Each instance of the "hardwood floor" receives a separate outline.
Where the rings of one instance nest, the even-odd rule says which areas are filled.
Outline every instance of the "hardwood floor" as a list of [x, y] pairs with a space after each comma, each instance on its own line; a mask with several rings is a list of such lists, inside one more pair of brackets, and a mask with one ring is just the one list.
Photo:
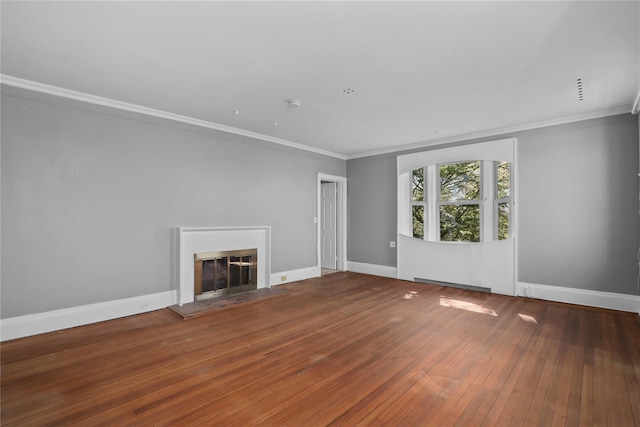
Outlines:
[[635, 314], [502, 296], [352, 273], [338, 273], [281, 286], [289, 292], [263, 301], [226, 308], [198, 318], [181, 320], [168, 309], [3, 343], [1, 347], [1, 420], [3, 426], [74, 425], [90, 426], [210, 425], [229, 426], [350, 426], [357, 425], [448, 426], [526, 426], [530, 425], [605, 426], [640, 426], [640, 317]]

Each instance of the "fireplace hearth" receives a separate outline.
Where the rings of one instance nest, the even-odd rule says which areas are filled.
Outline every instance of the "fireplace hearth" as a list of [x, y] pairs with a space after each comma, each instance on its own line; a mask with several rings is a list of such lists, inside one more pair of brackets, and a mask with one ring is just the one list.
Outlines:
[[257, 249], [245, 249], [241, 250], [194, 253], [194, 294], [195, 300], [200, 300], [225, 296], [247, 291], [257, 289]]

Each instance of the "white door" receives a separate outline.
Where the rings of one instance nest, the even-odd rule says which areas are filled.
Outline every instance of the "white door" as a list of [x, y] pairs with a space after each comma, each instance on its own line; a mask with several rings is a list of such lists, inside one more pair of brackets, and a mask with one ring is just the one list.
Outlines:
[[336, 269], [336, 241], [337, 237], [336, 230], [336, 193], [337, 183], [333, 182], [322, 182], [321, 187], [321, 268]]

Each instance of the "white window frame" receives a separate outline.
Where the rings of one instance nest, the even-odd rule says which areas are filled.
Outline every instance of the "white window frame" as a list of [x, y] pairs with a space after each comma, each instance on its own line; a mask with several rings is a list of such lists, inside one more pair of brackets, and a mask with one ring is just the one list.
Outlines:
[[[424, 206], [424, 240], [437, 242], [457, 244], [471, 244], [498, 240], [498, 204], [503, 203], [509, 203], [509, 235], [512, 236], [513, 178], [513, 162], [508, 162], [510, 166], [510, 197], [497, 200], [497, 163], [504, 161], [484, 160], [457, 160], [430, 164], [425, 166], [413, 168], [409, 173], [408, 199], [409, 201], [408, 222], [411, 226], [410, 236], [413, 237], [413, 206]], [[480, 178], [481, 186], [479, 199], [471, 200], [444, 201], [440, 200], [441, 191], [440, 180], [440, 165], [475, 162], [480, 161]], [[440, 231], [440, 207], [446, 205], [478, 205], [480, 212], [480, 242], [453, 242], [441, 240]], [[413, 201], [412, 194], [412, 178], [413, 170], [424, 169], [424, 201]]]
[[498, 161], [494, 163], [495, 168], [494, 172], [494, 180], [495, 184], [492, 189], [495, 193], [494, 209], [495, 211], [493, 224], [494, 228], [493, 236], [495, 241], [499, 240], [499, 210], [498, 206], [503, 203], [507, 203], [509, 206], [508, 222], [509, 226], [509, 239], [513, 234], [513, 226], [512, 222], [513, 212], [513, 185], [514, 181], [513, 176], [513, 162], [504, 162], [509, 164], [509, 197], [505, 198], [497, 198], [498, 190], [497, 188], [498, 184], [498, 164], [503, 161]]
[[[476, 160], [466, 160], [462, 161], [458, 161], [442, 163], [439, 163], [435, 165], [437, 177], [437, 183], [436, 194], [434, 194], [436, 207], [436, 221], [437, 241], [449, 243], [478, 243], [476, 242], [457, 242], [443, 241], [440, 234], [440, 207], [454, 205], [452, 206], [477, 205], [479, 210], [479, 226], [480, 242], [484, 241], [483, 236], [484, 232], [483, 221], [484, 216], [483, 207], [483, 199], [485, 191], [484, 176], [484, 162]], [[443, 165], [463, 163], [471, 163], [473, 162], [479, 162], [480, 172], [480, 194], [478, 199], [470, 200], [465, 200], [445, 201], [441, 200], [441, 195], [442, 187], [440, 184], [440, 167]]]
[[426, 172], [427, 174], [426, 167], [423, 167], [414, 169], [414, 170], [423, 169], [423, 201], [413, 201], [413, 170], [411, 172], [409, 175], [410, 182], [409, 185], [409, 196], [410, 206], [409, 211], [411, 227], [411, 235], [413, 238], [413, 206], [422, 206], [424, 215], [423, 220], [423, 239], [426, 239], [427, 233], [426, 223], [425, 218], [428, 218], [427, 213], [427, 205], [426, 201], [427, 197], [427, 191], [426, 186], [428, 182]]

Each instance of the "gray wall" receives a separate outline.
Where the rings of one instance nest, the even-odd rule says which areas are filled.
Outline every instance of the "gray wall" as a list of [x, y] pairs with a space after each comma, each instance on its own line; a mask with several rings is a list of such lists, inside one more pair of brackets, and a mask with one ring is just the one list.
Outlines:
[[1, 171], [2, 223], [1, 316], [5, 318], [171, 290], [170, 232], [173, 227], [203, 225], [224, 226], [272, 225], [272, 272], [316, 266], [316, 176], [318, 172], [346, 177], [346, 161], [241, 137], [60, 99], [5, 87], [2, 99]]
[[396, 155], [384, 155], [351, 160], [347, 161], [348, 193], [348, 249], [348, 261], [361, 262], [378, 265], [391, 266], [396, 266], [396, 248], [390, 248], [389, 241], [396, 241], [396, 189], [397, 185], [396, 170]]
[[[461, 142], [454, 145], [513, 137], [518, 138], [519, 162], [519, 282], [630, 294], [636, 294], [638, 237], [638, 117], [628, 114]], [[396, 156], [410, 151], [348, 160], [347, 164], [349, 187], [349, 261], [396, 266], [395, 250], [389, 248], [388, 240], [392, 240], [396, 232]]]
[[[337, 159], [195, 127], [3, 87], [1, 142], [1, 318], [5, 318], [171, 290], [170, 229], [177, 226], [208, 225], [272, 225], [272, 272], [316, 266], [316, 172], [348, 177], [349, 205], [348, 260], [387, 266], [396, 265], [395, 250], [388, 247], [396, 234], [396, 157], [397, 153], [343, 161]], [[463, 143], [515, 137], [519, 140], [520, 180], [519, 281], [632, 294], [636, 292], [638, 233], [638, 116], [624, 115], [474, 140]], [[554, 206], [561, 206], [561, 216], [553, 213]]]

